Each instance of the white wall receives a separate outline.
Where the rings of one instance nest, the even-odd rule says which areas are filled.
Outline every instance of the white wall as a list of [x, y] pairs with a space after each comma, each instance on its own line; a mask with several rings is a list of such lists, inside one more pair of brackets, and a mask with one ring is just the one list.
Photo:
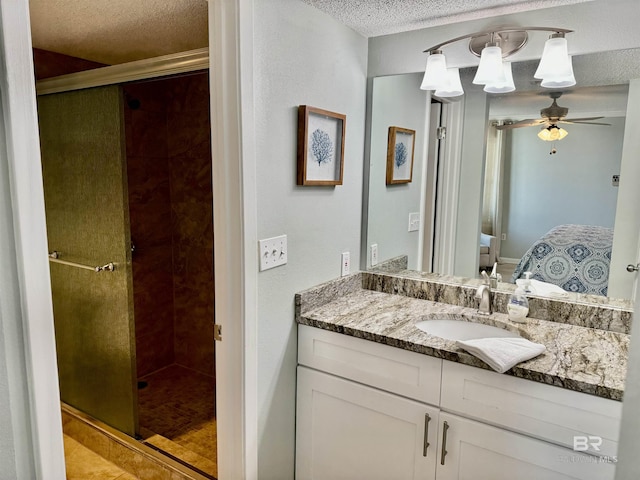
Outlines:
[[[507, 145], [505, 160], [505, 182], [502, 233], [507, 235], [506, 240], [501, 242], [501, 256], [518, 260], [535, 241], [554, 227], [563, 224], [595, 225], [612, 228], [614, 225], [618, 187], [612, 186], [612, 175], [620, 173], [620, 168], [625, 122], [623, 117], [597, 120], [612, 126], [562, 125], [570, 133], [564, 140], [552, 143], [541, 141], [537, 136], [538, 128], [523, 128], [510, 130], [511, 140]], [[558, 153], [550, 155], [552, 145], [556, 147]]]
[[626, 270], [626, 265], [640, 263], [639, 248], [640, 219], [638, 215], [638, 205], [640, 201], [640, 189], [638, 189], [638, 180], [640, 176], [640, 162], [638, 162], [638, 153], [640, 149], [640, 107], [640, 77], [630, 81], [626, 122], [627, 126], [624, 136], [622, 158], [620, 188], [618, 196], [615, 224], [616, 231], [612, 253], [608, 292], [609, 296], [621, 298], [630, 298], [634, 292], [638, 278], [637, 273], [633, 284], [630, 280], [631, 276]]
[[[430, 98], [427, 93], [419, 88], [422, 80], [422, 74], [413, 74], [373, 78], [373, 94], [369, 167], [369, 181], [367, 245], [377, 244], [379, 262], [401, 255], [408, 255], [408, 269], [418, 269], [419, 231], [408, 232], [408, 223], [409, 213], [421, 211], [421, 179], [425, 161], [424, 148], [427, 137], [427, 124], [426, 119]], [[390, 125], [416, 130], [412, 183], [404, 184], [386, 185], [386, 172], [388, 133]], [[367, 260], [367, 266], [370, 266], [370, 256], [366, 250]]]
[[[340, 276], [340, 253], [350, 251], [353, 266], [358, 265], [360, 249], [364, 131], [366, 91], [367, 40], [319, 11], [297, 0], [254, 0], [254, 32], [255, 128], [258, 236], [262, 239], [285, 233], [288, 237], [288, 265], [258, 273], [258, 401], [259, 435], [258, 469], [260, 480], [294, 478], [296, 327], [294, 320], [294, 294], [298, 291]], [[346, 114], [344, 184], [336, 187], [296, 187], [296, 153], [297, 107], [302, 104]]]
[[[23, 403], [27, 398], [26, 385], [20, 383], [26, 378], [26, 369], [23, 353], [25, 347], [21, 322], [20, 301], [19, 292], [16, 287], [17, 269], [15, 261], [15, 242], [13, 238], [13, 216], [11, 210], [10, 189], [8, 179], [8, 160], [6, 148], [1, 148], [0, 156], [0, 249], [8, 254], [0, 256], [0, 341], [0, 404], [11, 408], [0, 408], [0, 480], [17, 478], [20, 470], [22, 475], [35, 472], [32, 460], [20, 455], [21, 449], [30, 446], [30, 431], [29, 418]], [[0, 116], [0, 145], [5, 146], [4, 124]]]
[[[626, 378], [620, 431], [618, 455], [618, 463], [616, 467], [616, 480], [640, 479], [640, 415], [638, 415], [640, 407], [640, 330], [636, 315], [632, 327]], [[640, 312], [640, 293], [636, 284], [634, 312]]]
[[27, 0], [14, 0], [0, 3], [0, 137], [0, 275], [0, 416], [0, 479], [15, 480], [42, 478], [65, 478], [65, 473], [52, 311], [47, 252], [43, 194], [35, 98], [35, 91]]

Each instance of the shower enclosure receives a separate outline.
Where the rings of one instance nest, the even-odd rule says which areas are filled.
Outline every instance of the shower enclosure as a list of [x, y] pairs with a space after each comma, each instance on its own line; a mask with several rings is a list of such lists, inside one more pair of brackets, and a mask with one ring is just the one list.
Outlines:
[[[51, 275], [61, 395], [62, 401], [155, 448], [184, 461], [212, 478], [216, 475], [213, 242], [208, 72], [39, 96], [38, 103], [49, 250], [63, 262], [52, 260]], [[83, 268], [111, 264], [116, 268], [98, 271]]]

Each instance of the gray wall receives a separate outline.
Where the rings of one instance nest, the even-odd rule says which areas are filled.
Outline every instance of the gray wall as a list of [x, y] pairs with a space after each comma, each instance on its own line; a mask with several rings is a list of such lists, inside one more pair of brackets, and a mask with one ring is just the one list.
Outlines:
[[[350, 251], [353, 269], [358, 263], [360, 252], [364, 127], [366, 92], [367, 40], [314, 8], [297, 0], [255, 0], [254, 5], [255, 138], [257, 157], [257, 229], [259, 238], [288, 234], [288, 265], [256, 274], [258, 279], [258, 412], [259, 420], [258, 471], [260, 480], [293, 478], [295, 449], [296, 325], [294, 321], [294, 293], [339, 276], [341, 252]], [[346, 114], [344, 185], [333, 187], [296, 187], [297, 107], [302, 104]]]
[[[424, 155], [429, 97], [425, 91], [419, 89], [423, 74], [415, 74], [373, 78], [373, 94], [369, 167], [369, 198], [367, 240], [367, 248], [373, 244], [377, 244], [379, 262], [401, 255], [408, 255], [408, 269], [418, 269], [419, 231], [408, 232], [408, 223], [409, 213], [420, 212], [422, 170], [425, 162]], [[398, 126], [416, 131], [412, 182], [404, 184], [386, 185], [386, 171], [388, 132], [390, 126]], [[370, 266], [370, 256], [367, 250], [367, 266]]]
[[505, 159], [505, 190], [502, 231], [507, 237], [501, 244], [501, 257], [519, 259], [535, 241], [555, 226], [567, 223], [610, 227], [614, 226], [618, 188], [611, 185], [612, 175], [620, 173], [620, 168], [625, 121], [623, 117], [598, 120], [612, 126], [562, 125], [570, 133], [566, 138], [553, 144], [557, 150], [556, 154], [550, 155], [552, 142], [541, 141], [537, 136], [538, 128], [523, 128], [510, 130], [511, 140], [508, 144]]

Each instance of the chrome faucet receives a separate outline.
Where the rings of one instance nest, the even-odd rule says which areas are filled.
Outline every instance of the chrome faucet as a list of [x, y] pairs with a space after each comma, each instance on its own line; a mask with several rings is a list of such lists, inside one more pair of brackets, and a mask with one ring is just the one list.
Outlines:
[[478, 310], [479, 313], [486, 315], [490, 315], [493, 313], [492, 308], [492, 297], [491, 292], [490, 279], [486, 272], [482, 270], [482, 274], [484, 279], [484, 283], [478, 287], [475, 296], [476, 299], [480, 300]]

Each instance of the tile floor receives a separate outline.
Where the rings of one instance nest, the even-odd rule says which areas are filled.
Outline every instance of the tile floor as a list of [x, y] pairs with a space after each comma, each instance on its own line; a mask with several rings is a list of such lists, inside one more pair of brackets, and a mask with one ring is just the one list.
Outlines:
[[65, 460], [67, 475], [67, 480], [137, 480], [138, 477], [131, 475], [84, 446], [72, 438], [65, 434], [64, 439]]
[[217, 444], [215, 410], [215, 378], [178, 365], [171, 365], [138, 380], [147, 382], [147, 386], [138, 390], [139, 404], [139, 417], [140, 433], [144, 442], [162, 450], [182, 460], [210, 476], [217, 477]]

